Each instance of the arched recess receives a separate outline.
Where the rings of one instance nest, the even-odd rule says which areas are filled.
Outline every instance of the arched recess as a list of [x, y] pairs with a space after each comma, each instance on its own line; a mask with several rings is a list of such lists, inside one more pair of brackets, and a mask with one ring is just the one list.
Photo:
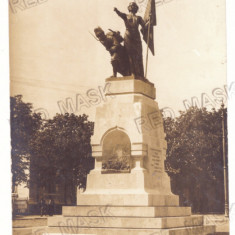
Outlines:
[[125, 173], [130, 172], [130, 166], [131, 148], [131, 144], [129, 136], [123, 131], [117, 128], [116, 128], [106, 133], [102, 139], [102, 173]]

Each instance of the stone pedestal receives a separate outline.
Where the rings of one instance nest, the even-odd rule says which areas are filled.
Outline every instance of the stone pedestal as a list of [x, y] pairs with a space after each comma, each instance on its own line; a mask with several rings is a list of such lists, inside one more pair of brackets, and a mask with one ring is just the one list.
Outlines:
[[[135, 235], [166, 234], [177, 235], [196, 234], [200, 235], [213, 234], [215, 230], [213, 226], [203, 226], [203, 216], [191, 216], [191, 208], [179, 207], [179, 197], [171, 193], [170, 179], [165, 170], [164, 163], [166, 156], [167, 142], [166, 144], [162, 116], [155, 98], [156, 94], [154, 85], [147, 81], [137, 80], [132, 77], [125, 77], [121, 78], [113, 78], [105, 79], [109, 89], [106, 93], [107, 102], [96, 109], [96, 114], [94, 134], [91, 141], [92, 147], [92, 155], [95, 159], [95, 167], [90, 173], [87, 178], [87, 187], [85, 192], [77, 195], [77, 207], [63, 207], [63, 216], [48, 218], [49, 232], [56, 232], [64, 230], [62, 234], [83, 234], [113, 235], [128, 234]], [[102, 169], [102, 164], [109, 157], [122, 157], [123, 155], [128, 156], [129, 166], [129, 172], [107, 173]]]
[[[166, 155], [166, 143], [162, 117], [155, 99], [155, 89], [153, 84], [139, 80], [133, 79], [133, 77], [125, 77], [123, 78], [111, 78], [106, 80], [109, 86], [106, 96], [108, 100], [103, 106], [97, 108], [96, 113], [94, 135], [92, 138], [92, 153], [95, 160], [95, 169], [90, 172], [87, 179], [87, 190], [82, 194], [78, 194], [77, 201], [77, 205], [106, 205], [108, 204], [122, 206], [178, 206], [178, 196], [172, 194], [170, 187], [170, 180], [164, 169], [164, 162]], [[116, 146], [129, 146], [130, 150], [130, 173], [123, 174], [119, 173], [113, 174], [104, 174], [102, 171], [102, 163], [105, 157], [105, 145], [108, 140], [111, 153]], [[126, 136], [126, 142], [122, 141]]]

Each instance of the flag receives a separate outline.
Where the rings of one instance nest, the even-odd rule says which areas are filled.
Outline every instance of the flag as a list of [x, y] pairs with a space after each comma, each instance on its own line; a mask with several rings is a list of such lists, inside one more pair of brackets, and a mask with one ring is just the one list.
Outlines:
[[[146, 43], [154, 56], [154, 29], [153, 27], [157, 25], [156, 15], [155, 0], [148, 0], [148, 2], [145, 13], [144, 17], [144, 21], [145, 23], [149, 22], [147, 25], [146, 29], [144, 29], [142, 33], [143, 33], [143, 38]], [[149, 45], [148, 42], [148, 35], [149, 37]], [[151, 20], [150, 18], [151, 16]]]

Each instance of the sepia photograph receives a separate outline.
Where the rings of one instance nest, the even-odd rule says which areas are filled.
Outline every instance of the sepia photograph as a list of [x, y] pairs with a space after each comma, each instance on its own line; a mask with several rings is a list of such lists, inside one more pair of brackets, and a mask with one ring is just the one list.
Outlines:
[[229, 149], [230, 145], [231, 123], [227, 118], [231, 115], [229, 103], [235, 98], [235, 81], [228, 79], [227, 15], [229, 11], [226, 0], [44, 0], [8, 0], [9, 38], [9, 121], [10, 153], [8, 166], [10, 170], [10, 197], [11, 230], [13, 235], [196, 235], [230, 235], [231, 216], [235, 207], [231, 197], [231, 171], [232, 155]]

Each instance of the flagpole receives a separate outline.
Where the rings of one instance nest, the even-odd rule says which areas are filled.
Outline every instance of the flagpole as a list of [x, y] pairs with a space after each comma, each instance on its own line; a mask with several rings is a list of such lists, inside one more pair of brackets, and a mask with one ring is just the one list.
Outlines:
[[145, 75], [146, 80], [147, 79], [147, 75], [148, 63], [148, 59], [149, 45], [150, 30], [151, 22], [151, 13], [150, 11], [149, 18], [148, 32], [147, 39], [147, 47], [146, 60]]
[[225, 217], [229, 217], [229, 213], [228, 198], [227, 179], [227, 169], [226, 158], [226, 154], [225, 149], [226, 151], [225, 142], [225, 125], [224, 120], [225, 122], [224, 118], [225, 114], [224, 116], [224, 104], [223, 102], [221, 106], [222, 110], [222, 115], [221, 113], [222, 121], [222, 139], [223, 155], [223, 161], [224, 177], [224, 190], [225, 206]]

